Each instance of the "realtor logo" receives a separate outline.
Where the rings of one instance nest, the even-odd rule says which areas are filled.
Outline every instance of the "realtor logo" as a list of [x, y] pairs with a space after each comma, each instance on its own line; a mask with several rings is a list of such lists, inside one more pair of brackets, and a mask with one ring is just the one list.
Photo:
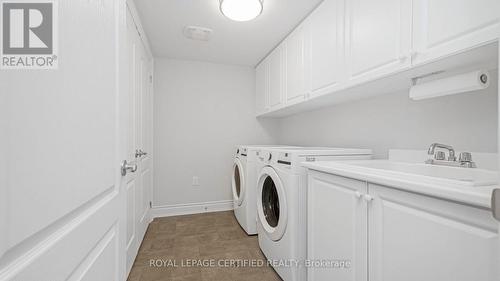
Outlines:
[[53, 69], [57, 68], [57, 17], [56, 0], [30, 0], [29, 2], [8, 0], [0, 0], [1, 5], [2, 25], [1, 30], [2, 34], [0, 67], [4, 69]]

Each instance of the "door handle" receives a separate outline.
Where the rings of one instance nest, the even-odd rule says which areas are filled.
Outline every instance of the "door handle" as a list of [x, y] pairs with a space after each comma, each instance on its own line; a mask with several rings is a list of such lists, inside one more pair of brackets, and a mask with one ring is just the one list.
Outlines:
[[495, 189], [492, 194], [491, 205], [493, 217], [497, 220], [500, 221], [500, 189]]
[[137, 165], [135, 164], [130, 164], [125, 160], [124, 160], [121, 165], [121, 174], [122, 176], [126, 176], [127, 172], [129, 171], [133, 173], [137, 171]]

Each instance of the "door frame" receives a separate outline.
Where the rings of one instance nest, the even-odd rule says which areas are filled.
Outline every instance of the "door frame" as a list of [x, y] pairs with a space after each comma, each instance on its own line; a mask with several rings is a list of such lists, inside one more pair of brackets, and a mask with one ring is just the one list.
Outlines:
[[[124, 236], [125, 243], [124, 250], [126, 272], [127, 276], [130, 272], [145, 234], [148, 226], [152, 219], [151, 211], [153, 198], [152, 197], [153, 192], [152, 181], [154, 171], [153, 164], [153, 140], [152, 136], [153, 124], [150, 124], [151, 133], [147, 159], [150, 170], [151, 183], [150, 190], [144, 191], [143, 177], [141, 164], [142, 158], [127, 159], [130, 158], [129, 143], [127, 143], [124, 154], [126, 161], [137, 161], [139, 167], [136, 173], [136, 185], [133, 191], [134, 196], [132, 210], [130, 210], [131, 206], [128, 206], [128, 190], [124, 190], [124, 203], [125, 207], [124, 212], [125, 227]], [[128, 66], [124, 73], [129, 81], [129, 68], [134, 67], [142, 73], [134, 73], [142, 78], [137, 80], [139, 84], [129, 82], [127, 88], [129, 92], [127, 108], [131, 110], [130, 103], [134, 104], [134, 110], [140, 109], [136, 117], [141, 124], [137, 127], [136, 135], [132, 136], [136, 139], [129, 139], [131, 135], [127, 131], [123, 138], [136, 144], [136, 146], [143, 146], [143, 143], [137, 143], [138, 138], [143, 132], [143, 123], [144, 114], [143, 110], [144, 94], [144, 90], [148, 90], [151, 97], [151, 102], [148, 106], [150, 118], [148, 121], [152, 123], [154, 94], [153, 79], [153, 72], [154, 61], [151, 50], [135, 5], [132, 0], [126, 0], [126, 6], [125, 23], [129, 16], [134, 26], [139, 43], [144, 54], [144, 60], [137, 58], [137, 63], [143, 63], [142, 66], [131, 65], [128, 51], [129, 31], [126, 26], [125, 30], [126, 34], [125, 55], [126, 62]], [[132, 228], [133, 233], [131, 239], [127, 239], [128, 215], [130, 211], [134, 219], [134, 224]], [[149, 204], [147, 211], [144, 213], [139, 203], [144, 203], [145, 199]], [[124, 189], [128, 188], [129, 177], [125, 177]], [[143, 198], [144, 194], [149, 194], [149, 198]], [[138, 90], [140, 96], [136, 96], [135, 90]], [[124, 120], [131, 121], [128, 115]], [[142, 142], [148, 138], [140, 138]], [[140, 147], [134, 147], [134, 149], [143, 149]]]

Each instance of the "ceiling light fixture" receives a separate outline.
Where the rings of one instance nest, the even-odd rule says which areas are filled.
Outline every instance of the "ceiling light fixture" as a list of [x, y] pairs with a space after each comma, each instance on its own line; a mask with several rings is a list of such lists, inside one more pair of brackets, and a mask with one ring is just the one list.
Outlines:
[[251, 20], [255, 18], [261, 14], [263, 10], [263, 0], [220, 0], [220, 9], [223, 15], [232, 20], [237, 21], [247, 21]]

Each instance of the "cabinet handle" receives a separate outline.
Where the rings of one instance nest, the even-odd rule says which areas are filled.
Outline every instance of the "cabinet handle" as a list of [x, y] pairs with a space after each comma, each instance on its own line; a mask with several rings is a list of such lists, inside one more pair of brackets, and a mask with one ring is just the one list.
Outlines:
[[491, 201], [493, 216], [496, 220], [500, 221], [500, 189], [496, 189], [493, 191], [492, 198], [492, 203]]
[[374, 199], [371, 195], [365, 194], [364, 196], [364, 200], [369, 203], [370, 202], [374, 200]]
[[363, 196], [362, 195], [359, 191], [357, 191], [354, 193], [356, 198], [359, 199]]

